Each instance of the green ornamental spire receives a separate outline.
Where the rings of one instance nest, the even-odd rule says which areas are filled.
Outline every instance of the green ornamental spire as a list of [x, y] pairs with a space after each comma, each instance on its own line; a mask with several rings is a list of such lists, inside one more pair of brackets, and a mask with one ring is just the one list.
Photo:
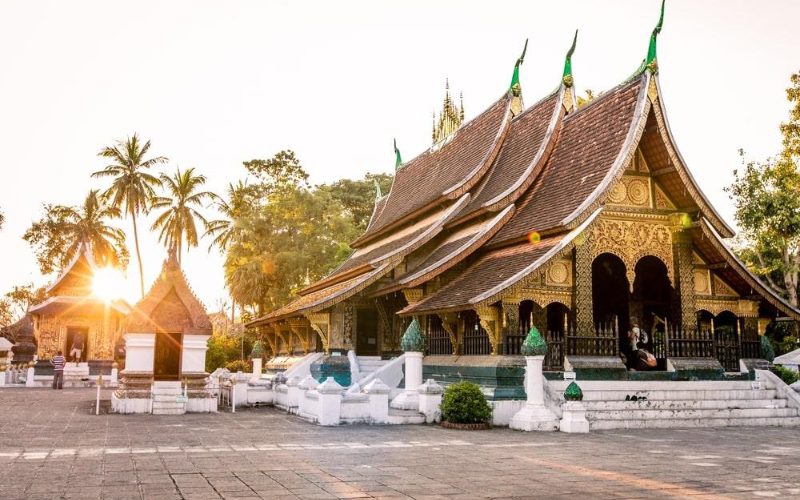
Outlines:
[[250, 358], [253, 359], [261, 358], [263, 356], [263, 352], [262, 345], [260, 341], [256, 341], [253, 345], [250, 355]]
[[377, 179], [373, 178], [374, 185], [376, 190], [376, 201], [380, 199], [382, 197], [382, 193], [380, 185]]
[[571, 87], [573, 84], [572, 68], [571, 63], [571, 58], [575, 50], [577, 38], [578, 30], [576, 30], [572, 44], [566, 55], [565, 59], [564, 68], [562, 79], [563, 84], [567, 87]]
[[544, 356], [547, 352], [547, 345], [545, 341], [542, 337], [539, 331], [535, 326], [532, 326], [521, 348], [521, 354], [525, 356]]
[[395, 169], [397, 170], [401, 167], [403, 162], [402, 161], [401, 155], [399, 149], [397, 148], [396, 139], [394, 139], [394, 150], [396, 158]]
[[566, 401], [581, 401], [583, 398], [583, 394], [581, 389], [575, 381], [572, 381], [566, 389], [564, 393], [564, 397]]
[[526, 39], [524, 46], [523, 51], [521, 55], [517, 60], [515, 64], [509, 89], [516, 95], [518, 95], [520, 89], [519, 74], [519, 69], [520, 65], [524, 62], [524, 58], [527, 50], [528, 39]]
[[416, 317], [414, 317], [401, 338], [400, 347], [405, 352], [423, 352], [425, 347], [425, 339], [419, 323]]
[[649, 69], [654, 73], [657, 69], [657, 53], [656, 49], [657, 45], [657, 37], [662, 28], [663, 24], [665, 0], [662, 0], [662, 3], [659, 20], [651, 35], [649, 45], [647, 57], [645, 61], [645, 67]]

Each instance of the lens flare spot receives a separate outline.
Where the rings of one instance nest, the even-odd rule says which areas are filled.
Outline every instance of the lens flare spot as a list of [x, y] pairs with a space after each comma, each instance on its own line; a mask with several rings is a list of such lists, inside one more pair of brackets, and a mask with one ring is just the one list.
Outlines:
[[111, 267], [105, 267], [97, 270], [94, 274], [92, 282], [92, 291], [95, 296], [107, 302], [120, 298], [125, 287], [125, 279], [122, 273], [118, 269]]
[[532, 244], [536, 244], [540, 242], [541, 240], [541, 236], [538, 232], [534, 231], [533, 231], [528, 234], [528, 241]]

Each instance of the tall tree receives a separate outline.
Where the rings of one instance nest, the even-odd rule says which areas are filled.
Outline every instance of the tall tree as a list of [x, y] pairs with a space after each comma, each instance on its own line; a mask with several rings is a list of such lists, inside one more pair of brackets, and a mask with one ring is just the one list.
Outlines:
[[726, 189], [734, 203], [736, 209], [735, 217], [742, 233], [744, 244], [739, 253], [751, 269], [787, 298], [792, 305], [798, 306], [798, 286], [800, 282], [800, 171], [797, 166], [800, 159], [800, 75], [791, 75], [791, 87], [787, 89], [787, 98], [791, 106], [789, 121], [781, 124], [780, 129], [783, 136], [783, 148], [777, 156], [763, 161], [748, 160], [741, 150], [743, 169], [734, 171], [734, 183]]
[[44, 287], [36, 288], [31, 283], [26, 285], [13, 286], [11, 290], [3, 295], [0, 299], [0, 327], [4, 327], [12, 324], [22, 318], [27, 312], [30, 307], [44, 300], [46, 295]]
[[160, 179], [162, 186], [166, 189], [168, 196], [157, 197], [152, 200], [152, 209], [165, 209], [156, 219], [152, 226], [152, 230], [160, 230], [159, 241], [163, 242], [168, 249], [176, 249], [179, 263], [181, 261], [183, 244], [185, 240], [187, 248], [198, 246], [199, 236], [196, 221], [200, 221], [207, 227], [208, 221], [197, 209], [204, 207], [203, 203], [207, 200], [214, 200], [218, 197], [214, 193], [200, 190], [207, 180], [204, 175], [195, 174], [194, 168], [189, 168], [182, 172], [179, 167], [171, 177], [161, 173]]
[[319, 190], [326, 191], [343, 206], [346, 212], [352, 219], [356, 229], [359, 233], [365, 231], [374, 210], [376, 195], [376, 182], [380, 189], [381, 193], [389, 193], [393, 179], [392, 175], [383, 173], [375, 174], [367, 173], [363, 179], [356, 180], [350, 179], [341, 179], [330, 184], [325, 184], [318, 186]]
[[219, 197], [215, 201], [214, 206], [220, 214], [221, 218], [209, 221], [206, 226], [206, 231], [204, 235], [212, 238], [209, 251], [215, 246], [223, 253], [235, 237], [239, 228], [238, 220], [244, 218], [255, 200], [252, 191], [245, 182], [240, 181], [236, 184], [230, 183], [226, 190], [227, 199]]
[[148, 212], [151, 200], [155, 197], [155, 189], [159, 184], [159, 179], [146, 171], [154, 166], [167, 162], [168, 158], [161, 156], [146, 158], [152, 143], [148, 140], [142, 143], [135, 132], [133, 135], [124, 141], [117, 141], [115, 145], [106, 147], [100, 151], [98, 155], [112, 162], [103, 169], [92, 174], [93, 177], [109, 177], [113, 179], [111, 185], [103, 194], [112, 201], [113, 206], [119, 208], [125, 215], [130, 216], [133, 224], [134, 241], [140, 277], [140, 288], [142, 296], [144, 295], [144, 277], [141, 257], [136, 219], [140, 214]]
[[94, 259], [103, 265], [126, 266], [129, 256], [125, 243], [125, 233], [120, 229], [108, 224], [108, 220], [119, 217], [120, 211], [101, 196], [97, 190], [91, 190], [80, 207], [74, 207], [58, 205], [45, 205], [45, 214], [42, 219], [35, 221], [22, 237], [32, 246], [42, 273], [48, 274], [66, 265], [84, 242], [91, 243]]

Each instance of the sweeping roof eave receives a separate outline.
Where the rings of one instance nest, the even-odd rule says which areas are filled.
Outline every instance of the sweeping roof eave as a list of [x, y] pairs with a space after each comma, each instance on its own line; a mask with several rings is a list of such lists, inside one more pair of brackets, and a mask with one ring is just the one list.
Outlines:
[[800, 320], [800, 310], [790, 304], [770, 287], [764, 283], [748, 269], [746, 265], [726, 246], [722, 237], [709, 220], [704, 217], [700, 220], [700, 225], [703, 235], [709, 240], [725, 261], [730, 266], [746, 281], [749, 286], [768, 302], [778, 310], [795, 320]]
[[[542, 269], [547, 263], [571, 249], [576, 237], [584, 231], [596, 218], [603, 209], [598, 209], [577, 228], [568, 233], [542, 240], [532, 245], [519, 245], [493, 251], [467, 269], [462, 276], [435, 293], [399, 311], [398, 315], [405, 316], [443, 312], [450, 312], [471, 309], [499, 301], [508, 290], [523, 283], [525, 279], [535, 272]], [[470, 293], [466, 296], [459, 296], [463, 288], [460, 281], [479, 274], [484, 275], [489, 279], [489, 287], [478, 293]], [[511, 255], [522, 256], [523, 260], [514, 263], [510, 257], [507, 268], [498, 273], [492, 268], [496, 259], [504, 259], [506, 254]], [[509, 273], [508, 278], [504, 277], [505, 273]]]
[[[511, 92], [506, 92], [476, 117], [462, 125], [456, 132], [442, 143], [433, 146], [399, 168], [383, 207], [371, 222], [367, 231], [352, 242], [351, 246], [358, 248], [386, 234], [409, 221], [426, 213], [443, 202], [458, 198], [474, 187], [488, 170], [497, 154], [511, 122]], [[419, 184], [422, 173], [417, 171], [436, 172], [436, 176], [426, 178], [426, 185]]]

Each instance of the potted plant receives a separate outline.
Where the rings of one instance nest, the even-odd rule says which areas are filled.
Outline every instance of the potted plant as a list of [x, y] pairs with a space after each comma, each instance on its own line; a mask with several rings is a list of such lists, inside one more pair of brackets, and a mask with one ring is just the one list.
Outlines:
[[489, 422], [492, 415], [492, 411], [478, 385], [470, 382], [464, 381], [448, 386], [444, 392], [441, 405], [442, 419], [441, 426], [448, 428], [470, 430], [488, 429], [490, 426]]

